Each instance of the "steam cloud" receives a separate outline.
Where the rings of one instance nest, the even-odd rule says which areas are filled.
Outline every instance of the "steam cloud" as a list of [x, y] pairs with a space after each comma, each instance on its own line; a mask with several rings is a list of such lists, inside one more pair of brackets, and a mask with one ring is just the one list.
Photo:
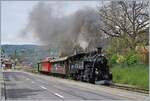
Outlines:
[[97, 29], [98, 27], [98, 15], [95, 10], [89, 7], [88, 7], [81, 9], [80, 9], [74, 13], [69, 15], [64, 15], [60, 8], [59, 7], [54, 9], [54, 8], [52, 5], [44, 3], [45, 2], [39, 2], [33, 9], [29, 16], [29, 22], [27, 25], [25, 30], [31, 32], [40, 39], [41, 42], [47, 45], [51, 45], [56, 47], [60, 49], [60, 51], [65, 52], [66, 55], [72, 54], [73, 53], [75, 48], [82, 49], [86, 50], [89, 46], [91, 48], [96, 47], [97, 41], [98, 40], [100, 39], [101, 35]]

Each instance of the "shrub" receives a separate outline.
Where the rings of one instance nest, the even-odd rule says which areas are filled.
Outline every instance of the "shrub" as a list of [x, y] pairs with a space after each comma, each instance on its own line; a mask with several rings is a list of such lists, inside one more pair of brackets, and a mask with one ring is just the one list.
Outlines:
[[120, 55], [118, 55], [117, 58], [116, 62], [119, 63], [124, 63], [126, 59], [125, 58], [124, 56]]
[[111, 64], [122, 63], [124, 63], [126, 59], [123, 55], [119, 55], [115, 54], [113, 56], [112, 54], [111, 60]]
[[138, 54], [133, 53], [132, 55], [131, 53], [127, 55], [126, 58], [126, 62], [128, 65], [135, 64], [138, 62], [138, 58], [139, 58]]
[[114, 54], [110, 57], [110, 63], [113, 64], [117, 64], [115, 63], [120, 64], [127, 64], [128, 65], [137, 64], [139, 61], [140, 54], [139, 56], [138, 54], [134, 52], [130, 52], [130, 53], [124, 55]]
[[115, 55], [112, 55], [110, 62], [111, 60], [111, 64], [115, 64], [117, 59], [118, 59], [118, 58], [117, 54], [113, 54]]

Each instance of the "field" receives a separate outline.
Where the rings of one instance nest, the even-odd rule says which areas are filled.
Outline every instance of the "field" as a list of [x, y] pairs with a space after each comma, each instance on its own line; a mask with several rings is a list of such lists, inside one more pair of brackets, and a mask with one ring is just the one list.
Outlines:
[[143, 89], [147, 89], [145, 90], [149, 89], [149, 69], [148, 67], [150, 66], [146, 65], [134, 65], [130, 66], [124, 65], [113, 65], [112, 69], [113, 77], [113, 82], [123, 84], [133, 85], [133, 86]]

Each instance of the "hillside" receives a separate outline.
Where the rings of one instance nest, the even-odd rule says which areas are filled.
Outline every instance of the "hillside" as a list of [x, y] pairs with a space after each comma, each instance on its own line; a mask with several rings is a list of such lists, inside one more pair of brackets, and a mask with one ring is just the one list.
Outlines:
[[3, 49], [6, 56], [6, 57], [10, 57], [15, 59], [16, 58], [20, 60], [18, 61], [20, 61], [26, 65], [30, 64], [35, 65], [37, 62], [46, 57], [53, 56], [51, 57], [56, 57], [58, 52], [57, 53], [56, 49], [46, 46], [32, 45], [2, 45], [2, 49]]

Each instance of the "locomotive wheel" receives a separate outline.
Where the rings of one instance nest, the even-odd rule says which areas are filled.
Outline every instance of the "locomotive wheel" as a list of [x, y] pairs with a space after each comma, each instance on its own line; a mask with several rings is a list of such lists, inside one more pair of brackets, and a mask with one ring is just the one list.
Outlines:
[[112, 74], [109, 74], [109, 80], [112, 80], [113, 77]]
[[95, 84], [95, 80], [94, 79], [90, 79], [89, 82], [90, 83]]

